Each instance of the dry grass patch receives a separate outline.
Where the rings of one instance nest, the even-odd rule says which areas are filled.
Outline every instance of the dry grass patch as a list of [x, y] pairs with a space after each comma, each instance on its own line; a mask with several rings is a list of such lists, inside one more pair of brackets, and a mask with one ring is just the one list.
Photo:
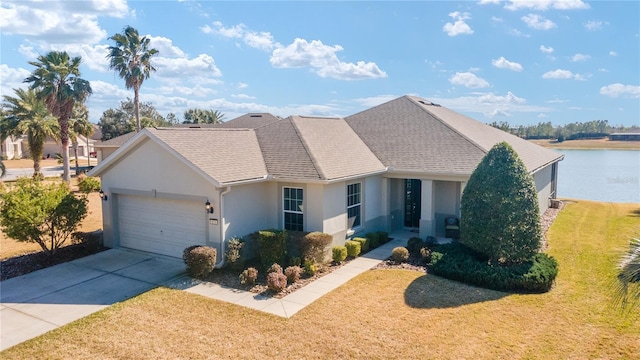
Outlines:
[[609, 286], [614, 279], [617, 251], [627, 244], [629, 235], [640, 225], [640, 218], [632, 211], [640, 209], [640, 204], [610, 204], [582, 202], [568, 205], [552, 226], [549, 236], [549, 251], [561, 264], [556, 287], [548, 294], [516, 295], [473, 287], [417, 272], [404, 270], [375, 270], [366, 272], [307, 307], [289, 320], [180, 291], [163, 288], [154, 290], [7, 350], [0, 355], [4, 359], [41, 358], [60, 359], [73, 358], [126, 358], [149, 359], [163, 358], [298, 359], [332, 359], [336, 358], [397, 359], [420, 358], [451, 359], [581, 359], [585, 358], [632, 359], [640, 352], [640, 319], [625, 317], [610, 305]]

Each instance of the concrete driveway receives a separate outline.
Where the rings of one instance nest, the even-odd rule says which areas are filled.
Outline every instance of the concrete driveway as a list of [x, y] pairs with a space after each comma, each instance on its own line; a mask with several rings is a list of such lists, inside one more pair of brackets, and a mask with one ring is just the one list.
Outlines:
[[123, 301], [184, 275], [185, 267], [181, 259], [124, 249], [112, 249], [94, 255], [0, 282], [0, 351], [105, 308], [115, 303]]

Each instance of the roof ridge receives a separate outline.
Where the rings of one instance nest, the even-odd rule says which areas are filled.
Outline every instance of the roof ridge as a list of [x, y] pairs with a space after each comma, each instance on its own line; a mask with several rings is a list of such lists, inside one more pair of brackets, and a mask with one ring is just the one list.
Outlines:
[[323, 171], [320, 169], [318, 160], [312, 153], [309, 148], [309, 146], [305, 140], [304, 136], [301, 135], [300, 130], [294, 120], [295, 117], [300, 117], [300, 116], [293, 115], [288, 117], [290, 121], [295, 132], [304, 148], [307, 155], [311, 160], [312, 165], [322, 180], [327, 178]]
[[[431, 105], [422, 104], [417, 101], [409, 96], [404, 96], [406, 97], [419, 108], [424, 111], [437, 120], [445, 126], [453, 131], [474, 146], [486, 154], [489, 150], [484, 149], [481, 145], [467, 136], [447, 122], [432, 112], [428, 110], [421, 105], [428, 106], [437, 106], [442, 108], [446, 108], [440, 105], [434, 105], [434, 103], [430, 101]], [[420, 99], [428, 101], [428, 100], [422, 98]]]

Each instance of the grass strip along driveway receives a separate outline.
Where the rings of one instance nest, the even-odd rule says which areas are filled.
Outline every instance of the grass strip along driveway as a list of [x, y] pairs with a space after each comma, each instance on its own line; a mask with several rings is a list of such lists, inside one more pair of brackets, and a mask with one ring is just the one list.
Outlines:
[[617, 259], [640, 224], [640, 204], [616, 204], [581, 201], [569, 205], [563, 210], [549, 232], [549, 253], [559, 260], [560, 272], [555, 288], [547, 294], [520, 295], [476, 288], [418, 272], [403, 270], [372, 270], [361, 275], [307, 307], [288, 320], [177, 290], [159, 288], [114, 306], [0, 353], [2, 359], [132, 358], [145, 359], [168, 358], [295, 359], [364, 358], [368, 359], [419, 358], [456, 359], [509, 359], [528, 358], [549, 359], [588, 358], [631, 359], [640, 355], [640, 318], [627, 316], [611, 306], [611, 289], [615, 276]]

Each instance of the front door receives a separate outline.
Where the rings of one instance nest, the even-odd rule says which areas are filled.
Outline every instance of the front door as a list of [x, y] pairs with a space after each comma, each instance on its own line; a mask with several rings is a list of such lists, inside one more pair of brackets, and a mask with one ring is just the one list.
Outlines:
[[421, 180], [415, 179], [405, 179], [405, 203], [404, 226], [410, 228], [419, 228], [419, 223], [421, 215]]

